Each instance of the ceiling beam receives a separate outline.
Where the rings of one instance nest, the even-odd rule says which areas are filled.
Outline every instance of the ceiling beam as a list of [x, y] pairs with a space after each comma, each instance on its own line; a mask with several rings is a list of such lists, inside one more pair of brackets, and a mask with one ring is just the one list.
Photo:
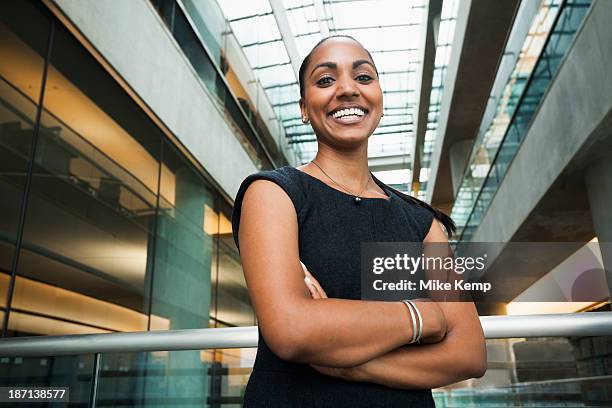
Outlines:
[[282, 0], [269, 0], [273, 13], [274, 17], [276, 21], [284, 44], [292, 65], [296, 78], [299, 78], [299, 68], [301, 64], [301, 58], [296, 44], [294, 39], [294, 35], [291, 30], [290, 24], [288, 20], [286, 10]]
[[441, 17], [442, 0], [430, 0], [423, 18], [423, 24], [426, 24], [420, 48], [420, 57], [419, 76], [417, 92], [418, 104], [417, 111], [415, 117], [415, 144], [412, 150], [412, 159], [411, 168], [413, 169], [412, 176], [413, 191], [418, 180], [421, 167], [421, 159], [422, 147], [427, 126], [427, 121], [434, 67], [436, 50], [437, 26], [434, 22]]
[[328, 17], [326, 15], [323, 3], [323, 0], [313, 0], [313, 4], [318, 25], [323, 38], [330, 36], [329, 28], [327, 24]]

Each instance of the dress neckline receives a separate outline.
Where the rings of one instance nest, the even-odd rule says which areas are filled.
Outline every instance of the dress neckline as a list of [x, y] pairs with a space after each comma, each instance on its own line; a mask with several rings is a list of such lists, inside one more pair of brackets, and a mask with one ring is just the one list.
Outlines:
[[[335, 188], [331, 186], [319, 179], [307, 173], [292, 166], [285, 166], [305, 176], [307, 179], [312, 180], [327, 188], [343, 195], [352, 199], [356, 196]], [[387, 196], [387, 198], [373, 197], [359, 197], [364, 201], [381, 201], [385, 203], [391, 202], [393, 198], [393, 194], [386, 188], [379, 185], [383, 190]], [[371, 173], [370, 171], [370, 175], [373, 176]]]

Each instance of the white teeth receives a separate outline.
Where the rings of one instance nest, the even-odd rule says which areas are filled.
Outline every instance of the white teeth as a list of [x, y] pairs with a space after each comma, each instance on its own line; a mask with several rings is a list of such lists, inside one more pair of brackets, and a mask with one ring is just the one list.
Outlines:
[[363, 116], [366, 114], [365, 113], [362, 109], [358, 108], [346, 108], [348, 109], [343, 109], [336, 112], [333, 115], [334, 118], [339, 118], [345, 116], [354, 115], [359, 116]]

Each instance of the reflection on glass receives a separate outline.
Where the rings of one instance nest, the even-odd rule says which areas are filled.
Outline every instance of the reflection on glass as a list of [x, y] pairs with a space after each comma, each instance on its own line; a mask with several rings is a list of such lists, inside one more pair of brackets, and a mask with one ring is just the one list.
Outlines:
[[32, 139], [43, 76], [44, 59], [48, 45], [50, 24], [46, 15], [39, 7], [26, 2], [12, 1], [2, 1], [0, 5], [0, 198], [0, 278], [2, 282], [0, 289], [1, 307], [3, 311], [6, 305], [6, 290], [13, 258], [28, 164], [31, 158], [31, 149]]
[[2, 406], [18, 406], [33, 408], [53, 406], [88, 406], [94, 373], [94, 355], [78, 355], [76, 356], [34, 357], [0, 357], [0, 387], [16, 387], [20, 386], [37, 387], [69, 387], [69, 404], [41, 402], [31, 402], [10, 404], [6, 403]]
[[159, 149], [162, 135], [114, 81], [61, 25], [56, 25], [30, 191], [13, 304], [15, 314], [10, 315], [9, 328], [13, 335], [74, 333], [147, 329], [146, 283], [152, 261], [151, 252], [159, 170]]
[[169, 327], [157, 327], [152, 320], [151, 329], [186, 329], [207, 327], [209, 319], [211, 294], [211, 271], [213, 260], [213, 237], [209, 225], [215, 226], [214, 197], [201, 175], [168, 143], [164, 143], [163, 154], [163, 170], [161, 176], [161, 185], [168, 185], [166, 189], [162, 188], [160, 192], [158, 221], [155, 254], [155, 269], [153, 278], [152, 313], [169, 320]]
[[[56, 24], [41, 116], [27, 209], [8, 330], [10, 336], [73, 334], [194, 328], [213, 326], [252, 325], [254, 321], [238, 256], [231, 234], [230, 205], [220, 199], [190, 162], [168, 143], [163, 141], [163, 161], [160, 162], [163, 134], [61, 24]], [[6, 303], [13, 249], [36, 115], [36, 103], [42, 79], [43, 56], [50, 27], [50, 16], [42, 17], [30, 1], [1, 3], [0, 7], [11, 5], [2, 16], [0, 51], [11, 58], [0, 60], [0, 155], [0, 188], [2, 192], [0, 226], [0, 303]], [[26, 27], [38, 18], [43, 20], [36, 28], [20, 33], [15, 27]]]
[[609, 406], [612, 402], [612, 377], [605, 370], [612, 352], [612, 337], [594, 337], [562, 338], [502, 339], [487, 341], [488, 367], [486, 374], [482, 378], [469, 380], [433, 391], [437, 406], [442, 407], [482, 406], [519, 407], [558, 407]]
[[103, 354], [101, 358], [96, 402], [98, 406], [129, 407], [137, 406], [146, 407], [161, 406], [184, 407], [201, 407], [205, 406], [216, 407], [240, 407], [246, 384], [254, 363], [255, 349], [226, 349], [224, 350], [178, 351], [166, 352]]
[[216, 284], [216, 314], [215, 316], [219, 323], [234, 326], [250, 326], [256, 324], [255, 317], [250, 301], [243, 272], [239, 254], [233, 239], [231, 225], [231, 218], [229, 205], [220, 212], [218, 234], [219, 237], [218, 268]]

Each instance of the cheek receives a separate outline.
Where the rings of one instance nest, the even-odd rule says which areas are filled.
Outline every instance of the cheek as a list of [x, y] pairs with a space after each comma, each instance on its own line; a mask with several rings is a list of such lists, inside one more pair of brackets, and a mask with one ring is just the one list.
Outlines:
[[377, 87], [377, 89], [374, 93], [373, 98], [375, 106], [380, 110], [382, 110], [383, 102], [383, 96], [382, 89], [379, 87]]
[[313, 92], [308, 95], [308, 102], [307, 107], [308, 113], [313, 114], [320, 113], [324, 107], [324, 103], [325, 99], [323, 94], [322, 96], [320, 92]]

